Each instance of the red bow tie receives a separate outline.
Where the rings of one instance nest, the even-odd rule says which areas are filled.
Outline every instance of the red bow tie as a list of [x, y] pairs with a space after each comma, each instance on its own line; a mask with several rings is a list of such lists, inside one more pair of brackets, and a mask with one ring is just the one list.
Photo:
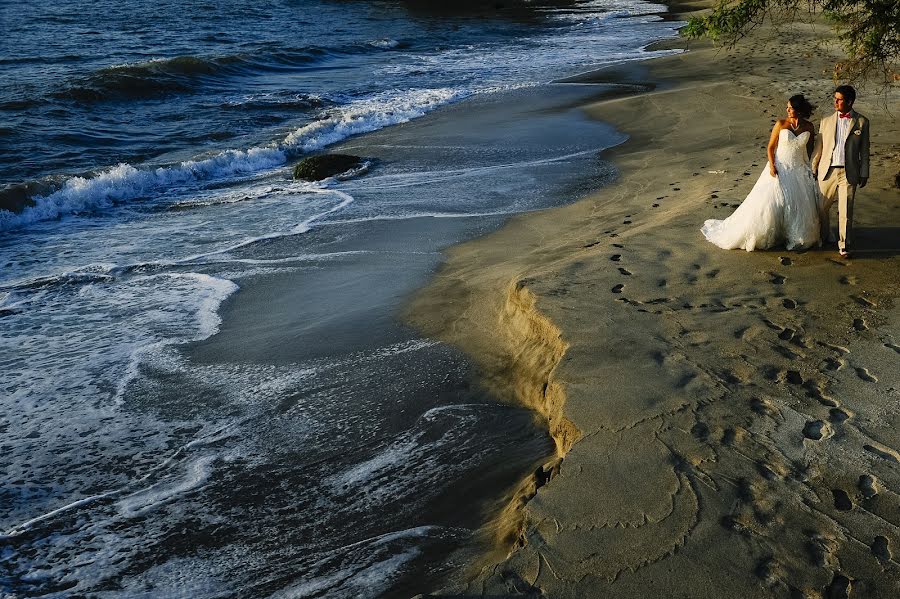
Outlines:
[[839, 118], [844, 119], [850, 119], [851, 117], [851, 113], [849, 112], [845, 113], [839, 113]]

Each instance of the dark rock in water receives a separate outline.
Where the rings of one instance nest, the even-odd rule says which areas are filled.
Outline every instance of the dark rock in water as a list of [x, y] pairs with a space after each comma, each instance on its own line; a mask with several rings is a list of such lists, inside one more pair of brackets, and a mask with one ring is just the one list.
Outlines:
[[323, 154], [302, 159], [293, 169], [293, 178], [311, 181], [316, 181], [340, 174], [352, 169], [360, 167], [364, 160], [358, 156], [339, 154]]
[[32, 188], [33, 186], [26, 184], [19, 184], [0, 189], [0, 210], [6, 210], [15, 213], [19, 213], [27, 207], [34, 206], [35, 202], [30, 198], [36, 190]]

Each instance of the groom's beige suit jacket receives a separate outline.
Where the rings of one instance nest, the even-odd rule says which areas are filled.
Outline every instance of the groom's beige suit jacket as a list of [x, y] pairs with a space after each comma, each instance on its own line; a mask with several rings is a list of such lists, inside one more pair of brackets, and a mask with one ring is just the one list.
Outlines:
[[[844, 166], [846, 179], [849, 184], [855, 186], [859, 184], [860, 179], [869, 179], [869, 122], [867, 118], [855, 111], [851, 111], [851, 125], [844, 148], [845, 160]], [[831, 158], [834, 150], [838, 116], [836, 112], [831, 115], [822, 119], [820, 126], [820, 134], [817, 138], [812, 161], [813, 168], [819, 181], [824, 181], [831, 165]]]

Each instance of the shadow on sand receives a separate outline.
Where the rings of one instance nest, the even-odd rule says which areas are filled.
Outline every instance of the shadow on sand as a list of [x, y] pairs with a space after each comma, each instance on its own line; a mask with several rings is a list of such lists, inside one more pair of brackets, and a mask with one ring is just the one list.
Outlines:
[[900, 227], [854, 227], [853, 233], [854, 235], [852, 253], [854, 257], [865, 258], [886, 257], [900, 255]]

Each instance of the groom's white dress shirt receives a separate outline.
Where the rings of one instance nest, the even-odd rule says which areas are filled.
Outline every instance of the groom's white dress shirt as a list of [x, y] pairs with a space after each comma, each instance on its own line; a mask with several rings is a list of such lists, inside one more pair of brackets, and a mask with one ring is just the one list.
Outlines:
[[845, 146], [851, 127], [852, 118], [841, 118], [839, 112], [836, 112], [836, 117], [835, 144], [831, 159], [831, 166], [840, 167], [845, 167]]

